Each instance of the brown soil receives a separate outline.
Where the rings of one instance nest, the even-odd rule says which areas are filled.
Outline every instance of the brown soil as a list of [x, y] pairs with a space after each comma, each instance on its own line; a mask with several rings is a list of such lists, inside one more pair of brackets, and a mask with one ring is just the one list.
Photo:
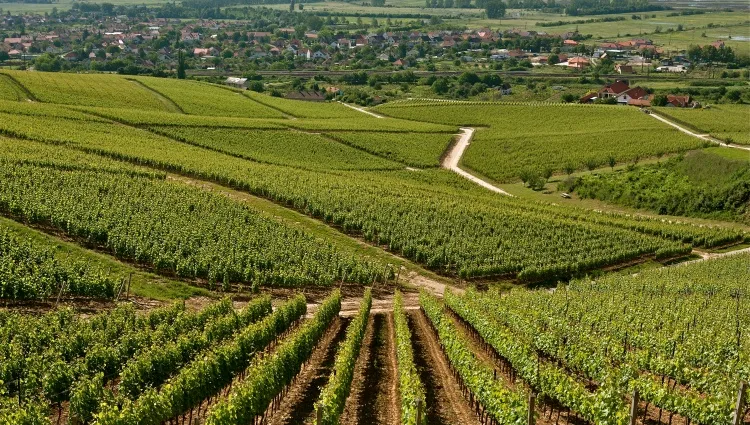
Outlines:
[[282, 400], [278, 409], [270, 415], [269, 421], [265, 422], [269, 425], [286, 425], [309, 424], [314, 423], [314, 405], [320, 395], [320, 390], [327, 382], [334, 363], [336, 350], [340, 342], [345, 336], [348, 319], [336, 318], [316, 347]]
[[426, 398], [426, 413], [427, 423], [434, 425], [478, 425], [479, 421], [468, 401], [463, 395], [460, 385], [452, 373], [447, 360], [439, 344], [438, 339], [423, 312], [421, 310], [407, 312], [413, 336], [412, 341], [415, 356], [414, 360], [425, 388]]
[[339, 423], [343, 425], [376, 424], [397, 425], [399, 421], [399, 403], [397, 393], [397, 369], [395, 355], [395, 345], [394, 332], [391, 314], [379, 313], [371, 316], [356, 367], [350, 395]]

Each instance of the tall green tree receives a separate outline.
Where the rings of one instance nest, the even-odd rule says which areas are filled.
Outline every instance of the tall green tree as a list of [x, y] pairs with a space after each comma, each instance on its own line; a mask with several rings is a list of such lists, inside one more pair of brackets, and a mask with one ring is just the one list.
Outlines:
[[487, 0], [485, 5], [486, 15], [487, 13], [487, 18], [492, 19], [496, 19], [504, 17], [506, 12], [506, 7], [505, 3], [501, 0]]
[[177, 78], [180, 79], [184, 79], [186, 78], [186, 74], [185, 69], [186, 68], [184, 54], [182, 50], [178, 50]]

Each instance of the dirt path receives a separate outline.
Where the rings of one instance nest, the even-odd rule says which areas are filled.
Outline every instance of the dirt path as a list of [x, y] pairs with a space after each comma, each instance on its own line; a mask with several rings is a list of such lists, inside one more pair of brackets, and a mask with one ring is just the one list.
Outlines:
[[678, 267], [710, 260], [742, 254], [746, 253], [750, 253], [750, 247], [742, 249], [720, 253], [711, 253], [700, 251], [694, 249], [693, 252], [697, 254], [702, 258], [693, 260], [666, 266], [664, 267]]
[[398, 425], [399, 419], [397, 389], [397, 373], [393, 332], [392, 317], [391, 313], [378, 313], [370, 316], [370, 320], [360, 354], [357, 361], [350, 395], [346, 402], [345, 409], [340, 420], [340, 425], [376, 424]]
[[267, 424], [272, 425], [312, 424], [314, 420], [314, 405], [318, 398], [321, 389], [327, 382], [335, 359], [336, 349], [340, 341], [344, 338], [348, 319], [337, 318], [315, 348], [310, 357], [284, 397], [278, 410], [272, 414]]
[[453, 146], [443, 160], [442, 167], [455, 172], [465, 178], [493, 192], [507, 196], [514, 196], [504, 190], [497, 187], [484, 180], [469, 173], [460, 168], [459, 165], [460, 160], [470, 143], [476, 129], [466, 127], [468, 128], [461, 128], [462, 132], [458, 140]]
[[349, 104], [342, 102], [338, 102], [345, 106], [376, 118], [385, 118], [385, 117], [370, 111], [366, 109]]
[[431, 425], [478, 425], [479, 421], [469, 403], [463, 395], [460, 387], [449, 366], [448, 361], [442, 351], [436, 335], [430, 326], [423, 312], [421, 310], [407, 312], [413, 335], [412, 340], [416, 365], [425, 388], [427, 409], [426, 413], [427, 423]]
[[745, 150], [750, 152], [750, 146], [730, 145], [726, 144], [722, 141], [718, 139], [712, 137], [708, 134], [699, 134], [692, 131], [656, 113], [652, 112], [648, 114], [648, 115], [677, 129], [682, 132], [705, 141], [715, 144], [722, 147]]

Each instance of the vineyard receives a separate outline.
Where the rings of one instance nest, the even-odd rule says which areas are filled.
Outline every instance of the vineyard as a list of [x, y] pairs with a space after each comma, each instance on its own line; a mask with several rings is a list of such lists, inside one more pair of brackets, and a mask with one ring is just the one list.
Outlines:
[[750, 145], [750, 118], [746, 107], [742, 105], [720, 105], [718, 106], [713, 106], [709, 109], [691, 110], [682, 110], [679, 108], [658, 108], [657, 113], [668, 117], [699, 131], [703, 133], [707, 133], [716, 138], [726, 142], [746, 145]]
[[[747, 383], [750, 379], [749, 228], [740, 220], [725, 223], [723, 215], [695, 218], [583, 208], [493, 193], [441, 166], [464, 124], [478, 127], [462, 165], [498, 181], [513, 181], [522, 173], [605, 167], [611, 156], [622, 163], [702, 148], [702, 142], [632, 109], [599, 106], [406, 102], [376, 107], [381, 119], [333, 102], [310, 104], [198, 82], [154, 78], [5, 71], [0, 72], [0, 423], [12, 425], [249, 425], [334, 424], [441, 425], [723, 425], [750, 424]], [[715, 182], [747, 165], [730, 159], [708, 163], [704, 151], [686, 153], [691, 173]]]
[[524, 173], [548, 174], [569, 174], [576, 171], [591, 170], [618, 164], [683, 152], [703, 146], [704, 142], [657, 122], [634, 108], [614, 108], [610, 106], [545, 104], [535, 105], [532, 113], [528, 105], [510, 104], [433, 104], [421, 103], [400, 103], [378, 107], [379, 112], [398, 118], [480, 127], [462, 162], [468, 169], [499, 182], [517, 181]]

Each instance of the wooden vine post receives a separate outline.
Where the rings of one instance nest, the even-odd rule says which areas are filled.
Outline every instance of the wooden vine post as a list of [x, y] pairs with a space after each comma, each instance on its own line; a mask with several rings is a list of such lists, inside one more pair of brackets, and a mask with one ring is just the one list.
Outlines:
[[742, 422], [744, 414], [745, 395], [747, 388], [747, 383], [741, 381], [735, 409], [733, 416], [733, 425], [740, 425]]
[[322, 425], [323, 417], [323, 412], [321, 407], [319, 405], [316, 410], [316, 425]]
[[637, 387], [633, 392], [631, 402], [630, 416], [629, 425], [636, 425], [638, 408], [639, 401], [639, 393]]
[[535, 402], [536, 396], [532, 391], [529, 395], [528, 404], [528, 411], [527, 424], [530, 425], [534, 425], [535, 423]]
[[422, 421], [422, 415], [423, 403], [421, 399], [417, 399], [417, 404], [416, 423], [417, 425], [421, 425]]

